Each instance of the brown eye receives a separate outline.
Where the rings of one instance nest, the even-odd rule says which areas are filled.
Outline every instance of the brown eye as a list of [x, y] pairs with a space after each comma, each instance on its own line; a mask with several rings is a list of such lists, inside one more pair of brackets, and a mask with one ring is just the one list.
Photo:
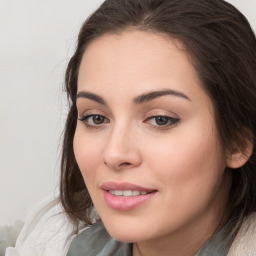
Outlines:
[[180, 121], [180, 119], [179, 118], [175, 118], [170, 116], [158, 115], [160, 116], [152, 116], [146, 119], [148, 120], [144, 121], [152, 126], [152, 127], [157, 128], [163, 128], [167, 129], [172, 127], [174, 125]]
[[159, 116], [155, 117], [155, 123], [160, 126], [167, 125], [169, 121], [169, 118], [164, 116]]
[[92, 119], [93, 123], [98, 125], [104, 123], [105, 118], [103, 116], [99, 115], [96, 115], [92, 117]]
[[79, 118], [80, 121], [84, 123], [87, 127], [95, 127], [99, 126], [99, 128], [102, 124], [109, 123], [109, 119], [108, 119], [105, 117], [101, 115], [96, 115], [96, 114], [94, 115], [86, 115], [81, 118]]

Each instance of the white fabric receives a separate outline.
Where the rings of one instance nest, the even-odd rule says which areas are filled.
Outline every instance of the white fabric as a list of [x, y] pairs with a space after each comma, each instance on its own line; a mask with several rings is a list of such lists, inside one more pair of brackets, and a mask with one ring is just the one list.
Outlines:
[[[15, 248], [7, 248], [5, 256], [66, 256], [72, 241], [77, 235], [74, 225], [70, 222], [67, 216], [64, 212], [61, 206], [60, 201], [57, 197], [55, 198], [50, 197], [43, 201], [37, 210], [33, 212], [26, 222], [18, 238], [16, 243]], [[84, 231], [84, 228], [80, 226], [80, 232]]]
[[243, 224], [234, 240], [227, 256], [256, 256], [256, 213], [252, 213]]
[[[14, 248], [7, 248], [5, 256], [66, 256], [72, 241], [77, 235], [74, 227], [67, 217], [62, 208], [58, 198], [53, 199], [49, 198], [41, 204], [38, 210], [34, 212], [25, 224]], [[256, 214], [252, 214], [245, 222], [242, 226], [233, 243], [227, 256], [256, 256]], [[79, 229], [79, 233], [83, 231], [86, 228], [82, 226]]]

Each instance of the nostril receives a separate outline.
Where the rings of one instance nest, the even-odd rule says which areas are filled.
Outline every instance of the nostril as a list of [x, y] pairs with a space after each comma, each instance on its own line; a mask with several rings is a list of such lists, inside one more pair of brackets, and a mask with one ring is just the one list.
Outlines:
[[125, 163], [120, 164], [120, 166], [127, 166], [132, 164], [128, 162], [123, 162]]

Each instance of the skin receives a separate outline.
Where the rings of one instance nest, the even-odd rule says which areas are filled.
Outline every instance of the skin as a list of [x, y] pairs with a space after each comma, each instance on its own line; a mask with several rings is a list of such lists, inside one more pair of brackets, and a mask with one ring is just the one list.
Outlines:
[[[191, 63], [182, 43], [163, 34], [132, 30], [128, 30], [118, 34], [106, 34], [94, 40], [85, 51], [79, 71], [77, 106], [79, 119], [89, 115], [100, 115], [100, 118], [88, 118], [84, 120], [78, 120], [74, 140], [74, 150], [76, 159], [94, 204], [104, 224], [111, 236], [121, 241], [134, 243], [133, 255], [172, 255], [193, 256], [215, 231], [226, 211], [226, 202], [230, 186], [230, 175], [225, 170], [227, 163], [225, 151], [221, 145], [214, 118], [214, 112], [211, 100], [205, 92], [196, 72]], [[131, 183], [157, 190], [156, 194], [147, 201], [132, 210], [122, 211], [112, 209], [105, 201], [101, 187], [103, 183], [110, 181]], [[148, 92], [166, 90], [179, 91], [179, 95], [163, 95], [144, 102], [134, 102], [135, 98]], [[171, 116], [166, 125], [159, 125], [153, 116]], [[105, 103], [96, 98], [82, 92], [92, 93], [100, 97]]]

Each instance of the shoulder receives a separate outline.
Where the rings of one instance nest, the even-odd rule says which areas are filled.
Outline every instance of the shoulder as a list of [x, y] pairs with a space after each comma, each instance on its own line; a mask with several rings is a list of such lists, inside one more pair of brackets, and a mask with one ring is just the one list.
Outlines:
[[235, 238], [233, 242], [229, 251], [228, 256], [239, 256], [243, 255], [250, 256], [255, 256], [256, 254], [256, 213], [253, 213], [244, 221]]
[[[8, 248], [6, 252], [6, 256], [45, 256], [43, 255], [52, 256], [59, 256], [66, 255], [70, 245], [72, 241], [77, 235], [76, 228], [70, 221], [68, 217], [64, 211], [61, 205], [60, 200], [58, 196], [51, 196], [41, 202], [34, 212], [30, 215], [25, 224], [18, 238], [16, 243], [15, 248]], [[84, 230], [83, 226], [80, 227], [80, 232]]]

